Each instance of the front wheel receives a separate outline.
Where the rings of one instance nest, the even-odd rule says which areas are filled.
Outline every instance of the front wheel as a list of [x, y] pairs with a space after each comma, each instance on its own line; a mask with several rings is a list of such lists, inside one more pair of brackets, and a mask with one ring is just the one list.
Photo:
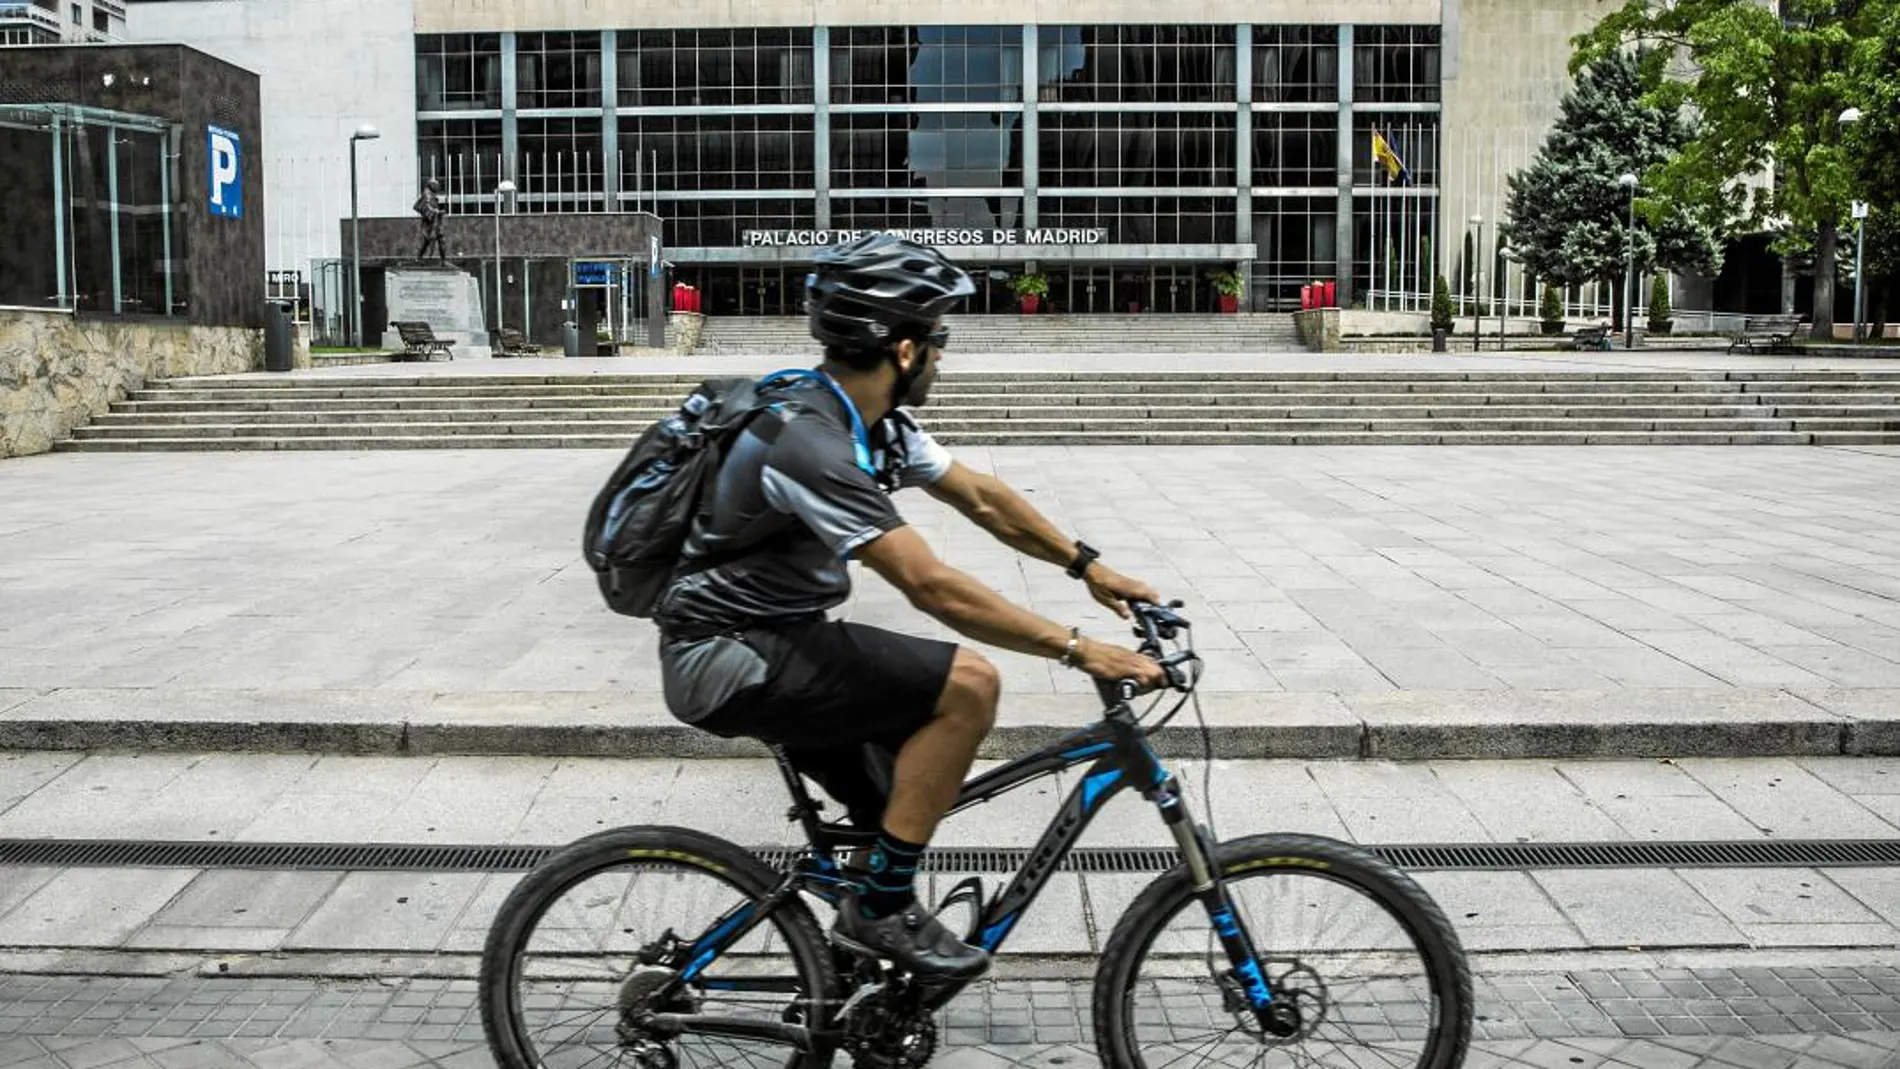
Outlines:
[[1142, 892], [1119, 921], [1105, 949], [1092, 1000], [1098, 1049], [1110, 1069], [1192, 1069], [1210, 1062], [1223, 1066], [1378, 1066], [1453, 1069], [1462, 1062], [1472, 1028], [1473, 1000], [1469, 970], [1458, 938], [1439, 908], [1412, 879], [1361, 849], [1334, 840], [1300, 835], [1270, 835], [1234, 840], [1215, 847], [1227, 895], [1249, 937], [1273, 1000], [1291, 1011], [1298, 1028], [1283, 1036], [1263, 1028], [1184, 868], [1164, 874]]

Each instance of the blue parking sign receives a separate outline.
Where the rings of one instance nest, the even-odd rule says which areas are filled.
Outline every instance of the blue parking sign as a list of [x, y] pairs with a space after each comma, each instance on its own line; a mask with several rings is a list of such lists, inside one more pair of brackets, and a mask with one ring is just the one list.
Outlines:
[[208, 201], [211, 215], [230, 218], [242, 218], [242, 157], [241, 138], [237, 133], [217, 126], [207, 126], [207, 139], [209, 166]]

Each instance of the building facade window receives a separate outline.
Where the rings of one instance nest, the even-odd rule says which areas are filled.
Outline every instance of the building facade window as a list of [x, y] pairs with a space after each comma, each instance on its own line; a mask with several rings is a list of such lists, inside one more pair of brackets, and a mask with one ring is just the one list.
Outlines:
[[738, 199], [683, 197], [659, 200], [659, 210], [663, 220], [663, 239], [668, 247], [735, 247], [741, 244], [745, 230], [808, 229], [815, 225], [815, 202], [802, 198], [750, 198]]
[[620, 125], [621, 189], [643, 188], [663, 194], [680, 191], [809, 190], [814, 186], [814, 117], [803, 114], [639, 116], [623, 118]]
[[1041, 115], [1040, 156], [1041, 185], [1045, 188], [1083, 187], [1104, 188], [1233, 187], [1235, 181], [1234, 148], [1236, 128], [1234, 113], [1144, 111], [1140, 112], [1052, 112]]
[[1289, 112], [1255, 111], [1252, 117], [1252, 182], [1255, 187], [1337, 187], [1339, 122], [1337, 112]]
[[1053, 102], [1165, 103], [1235, 101], [1235, 27], [1223, 25], [1141, 25], [1137, 26], [1043, 26], [1039, 28], [1038, 62], [1039, 100]]
[[960, 196], [839, 197], [832, 200], [833, 226], [850, 229], [911, 228], [968, 229], [980, 230], [1021, 225], [1021, 196], [972, 194]]
[[[1355, 109], [1353, 116], [1353, 186], [1383, 186], [1403, 183], [1415, 186], [1434, 186], [1439, 183], [1442, 169], [1439, 147], [1440, 116], [1436, 113], [1410, 111], [1398, 112], [1364, 111]], [[1372, 145], [1375, 132], [1387, 142], [1403, 166], [1401, 178], [1396, 181], [1391, 178], [1389, 167], [1374, 163]]]
[[501, 120], [483, 119], [420, 120], [418, 124], [420, 181], [437, 181], [451, 211], [479, 208], [505, 172]]
[[417, 66], [417, 109], [421, 112], [468, 110], [499, 110], [502, 106], [500, 34], [475, 34], [420, 35], [416, 42]]
[[996, 187], [1021, 184], [1022, 148], [1020, 115], [1013, 112], [861, 112], [835, 114], [832, 118], [831, 155], [833, 189], [935, 189]]
[[1441, 29], [1435, 25], [1403, 25], [1399, 26], [1362, 26], [1354, 28], [1353, 97], [1355, 105], [1373, 103], [1438, 103], [1441, 99]]
[[1257, 26], [1253, 28], [1254, 42], [1252, 99], [1257, 103], [1335, 103], [1339, 98], [1338, 27], [1314, 25], [1285, 26]]
[[1041, 221], [1044, 226], [1072, 228], [1105, 227], [1116, 244], [1200, 244], [1233, 242], [1236, 237], [1236, 218], [1231, 197], [1199, 196], [1156, 196], [1124, 194], [1115, 196], [1052, 196], [1041, 200]]
[[811, 104], [813, 83], [812, 36], [810, 28], [644, 30], [619, 32], [617, 63], [618, 105], [624, 108], [686, 106], [738, 106]]
[[832, 102], [842, 104], [978, 103], [1016, 102], [1022, 99], [1022, 30], [1020, 26], [926, 26], [922, 27], [846, 27], [833, 31], [831, 52]]
[[601, 118], [533, 118], [524, 116], [518, 120], [519, 159], [515, 176], [519, 189], [519, 211], [597, 211], [604, 207], [605, 177], [609, 161], [605, 158]]
[[516, 53], [517, 108], [525, 110], [557, 108], [599, 108], [601, 104], [601, 41], [598, 33], [522, 33], [517, 36]]

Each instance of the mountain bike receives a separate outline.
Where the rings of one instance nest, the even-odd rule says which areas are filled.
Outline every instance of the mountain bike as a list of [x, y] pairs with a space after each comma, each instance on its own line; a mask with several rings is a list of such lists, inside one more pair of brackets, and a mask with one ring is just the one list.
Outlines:
[[[1093, 979], [1092, 1014], [1098, 1053], [1110, 1069], [1187, 1069], [1200, 1064], [1456, 1067], [1462, 1063], [1472, 1027], [1472, 982], [1462, 947], [1439, 907], [1409, 877], [1351, 844], [1309, 835], [1267, 834], [1217, 842], [1208, 826], [1191, 818], [1179, 779], [1165, 769], [1149, 739], [1191, 698], [1201, 668], [1178, 604], [1131, 606], [1140, 650], [1166, 666], [1171, 686], [1137, 715], [1133, 683], [1099, 683], [1106, 711], [1102, 721], [968, 781], [952, 814], [1049, 775], [1087, 764], [1076, 786], [1005, 888], [986, 899], [979, 879], [965, 879], [936, 908], [970, 910], [966, 940], [997, 954], [1088, 824], [1119, 791], [1134, 790], [1154, 806], [1173, 839], [1180, 861], [1141, 891], [1112, 930]], [[970, 983], [912, 975], [829, 942], [812, 911], [835, 905], [848, 882], [841, 856], [872, 843], [877, 832], [823, 820], [798, 771], [774, 750], [808, 844], [777, 868], [729, 841], [680, 827], [625, 827], [588, 836], [551, 855], [520, 882], [497, 911], [481, 962], [479, 998], [490, 1050], [507, 1069], [585, 1069], [616, 1064], [655, 1069], [734, 1064], [824, 1069], [842, 1050], [862, 1069], [922, 1069], [936, 1049], [935, 1014]], [[1169, 692], [1183, 696], [1156, 716]]]

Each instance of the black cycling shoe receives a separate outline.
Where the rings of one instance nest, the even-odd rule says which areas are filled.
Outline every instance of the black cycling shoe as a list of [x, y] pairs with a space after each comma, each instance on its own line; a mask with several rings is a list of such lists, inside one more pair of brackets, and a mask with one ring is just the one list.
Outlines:
[[989, 967], [990, 957], [986, 950], [963, 943], [917, 901], [888, 916], [874, 919], [865, 917], [857, 904], [857, 896], [848, 892], [840, 899], [838, 918], [831, 933], [834, 942], [860, 953], [885, 958], [914, 973], [962, 980], [982, 974]]

